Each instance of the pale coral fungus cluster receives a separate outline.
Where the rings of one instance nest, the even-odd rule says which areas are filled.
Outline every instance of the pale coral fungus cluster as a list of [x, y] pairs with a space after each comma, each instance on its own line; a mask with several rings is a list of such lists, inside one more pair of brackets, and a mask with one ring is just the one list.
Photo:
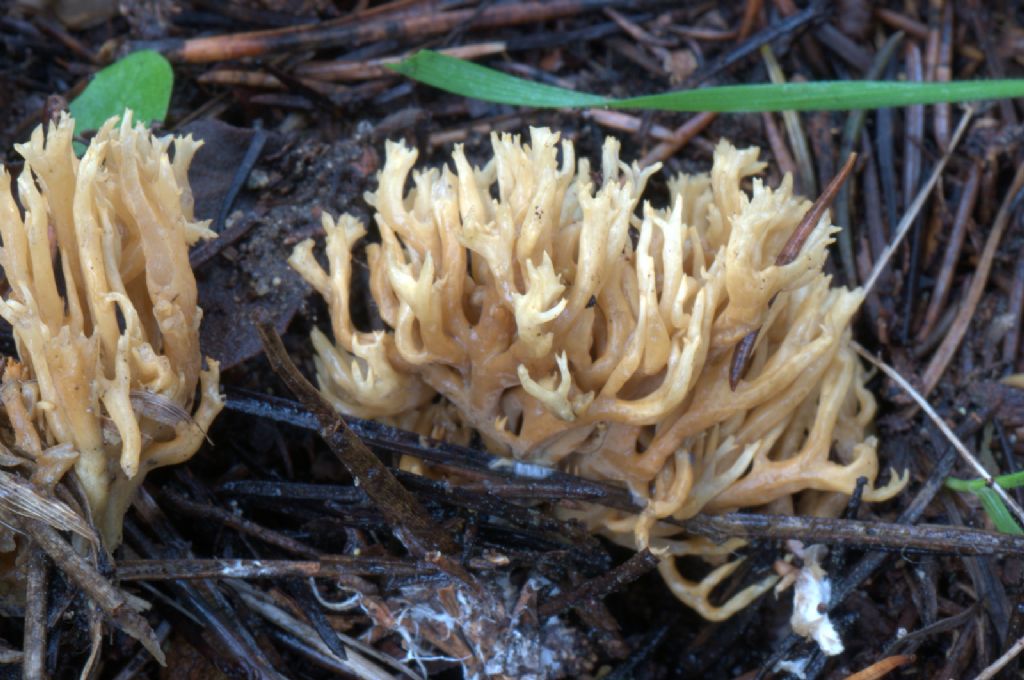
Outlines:
[[[136, 489], [150, 470], [189, 459], [205, 439], [205, 432], [222, 406], [216, 362], [203, 369], [198, 334], [200, 320], [195, 279], [188, 261], [188, 245], [211, 234], [204, 223], [195, 221], [186, 171], [199, 144], [189, 138], [156, 138], [142, 125], [133, 126], [130, 112], [119, 122], [112, 118], [98, 132], [80, 160], [73, 151], [74, 121], [65, 114], [46, 129], [37, 128], [28, 143], [16, 147], [26, 161], [16, 184], [19, 207], [11, 193], [11, 175], [0, 169], [0, 260], [9, 288], [0, 303], [0, 315], [12, 325], [20, 362], [7, 365], [0, 393], [10, 429], [8, 446], [37, 465], [57, 466], [48, 477], [55, 482], [73, 464], [93, 517], [110, 549], [120, 542], [122, 519]], [[55, 449], [68, 454], [58, 458], [47, 454]], [[198, 384], [201, 398], [193, 405]]]
[[[401, 144], [389, 143], [378, 189], [366, 197], [373, 207], [381, 241], [367, 246], [370, 292], [387, 330], [368, 332], [355, 328], [350, 313], [353, 246], [367, 231], [355, 217], [324, 218], [328, 270], [317, 264], [312, 240], [297, 246], [290, 263], [328, 301], [334, 342], [318, 331], [313, 334], [320, 387], [342, 413], [384, 420], [442, 438], [466, 440], [474, 430], [492, 451], [520, 460], [560, 467], [586, 477], [624, 483], [647, 508], [639, 515], [595, 507], [574, 514], [619, 542], [662, 550], [661, 572], [676, 595], [710, 619], [724, 619], [772, 585], [771, 576], [716, 606], [711, 593], [740, 563], [727, 557], [742, 543], [715, 544], [685, 537], [658, 519], [752, 507], [774, 512], [834, 514], [861, 475], [869, 479], [865, 500], [890, 498], [906, 481], [898, 477], [879, 488], [876, 440], [866, 433], [876, 407], [850, 343], [850, 321], [862, 300], [862, 292], [832, 287], [822, 269], [834, 227], [823, 217], [792, 264], [777, 266], [774, 261], [811, 203], [793, 195], [790, 177], [773, 190], [755, 176], [762, 170], [757, 149], [738, 150], [723, 140], [716, 149], [711, 173], [670, 178], [671, 203], [662, 210], [640, 200], [648, 180], [658, 169], [620, 163], [618, 141], [607, 139], [597, 173], [551, 130], [533, 128], [529, 145], [510, 135], [492, 135], [494, 158], [483, 168], [473, 167], [457, 145], [451, 167], [412, 172], [418, 154]], [[747, 333], [760, 329], [750, 368], [733, 391], [728, 380], [733, 348]], [[716, 567], [700, 581], [686, 580], [676, 568], [674, 557], [698, 554]]]

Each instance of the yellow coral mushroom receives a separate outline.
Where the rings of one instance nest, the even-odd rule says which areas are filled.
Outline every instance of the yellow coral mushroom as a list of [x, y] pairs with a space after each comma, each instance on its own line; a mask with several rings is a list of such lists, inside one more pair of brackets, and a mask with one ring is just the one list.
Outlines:
[[[74, 467], [106, 544], [111, 548], [119, 544], [123, 515], [147, 471], [189, 459], [201, 445], [207, 429], [222, 406], [216, 361], [203, 370], [198, 338], [200, 318], [195, 280], [188, 259], [188, 245], [211, 234], [204, 222], [195, 222], [187, 171], [198, 144], [189, 137], [156, 139], [143, 125], [133, 126], [130, 112], [119, 123], [113, 118], [100, 129], [79, 161], [72, 148], [74, 121], [65, 114], [45, 131], [37, 127], [28, 143], [16, 147], [26, 164], [16, 184], [20, 210], [12, 195], [10, 174], [0, 169], [0, 259], [10, 290], [0, 302], [0, 315], [11, 324], [22, 365], [5, 373], [4, 405], [22, 451], [37, 459], [46, 446], [68, 444], [79, 454]], [[201, 400], [192, 412], [196, 389], [201, 382]], [[173, 140], [174, 159], [167, 153]]]
[[[562, 468], [586, 477], [623, 483], [647, 506], [640, 516], [597, 507], [573, 514], [620, 543], [662, 550], [661, 572], [679, 598], [712, 620], [728, 617], [772, 585], [773, 576], [745, 589], [721, 605], [712, 604], [712, 592], [740, 563], [724, 561], [742, 542], [717, 545], [683, 536], [659, 519], [751, 507], [834, 515], [861, 475], [869, 478], [866, 500], [888, 499], [906, 484], [903, 477], [877, 488], [876, 440], [866, 433], [876, 407], [850, 343], [850, 322], [862, 299], [862, 292], [832, 287], [822, 269], [835, 227], [822, 217], [791, 264], [777, 265], [775, 260], [811, 203], [793, 195], [789, 176], [774, 190], [755, 177], [762, 169], [757, 149], [738, 150], [723, 140], [716, 149], [711, 174], [682, 175], [669, 181], [671, 204], [666, 210], [639, 204], [648, 178], [659, 169], [620, 163], [618, 141], [606, 140], [597, 184], [586, 159], [576, 162], [573, 149], [550, 130], [533, 128], [528, 146], [512, 135], [492, 135], [494, 158], [483, 168], [473, 168], [456, 145], [452, 167], [412, 172], [412, 190], [404, 191], [417, 152], [390, 142], [377, 190], [365, 198], [375, 209], [381, 243], [367, 246], [371, 295], [389, 332], [361, 332], [354, 327], [349, 312], [352, 247], [367, 231], [355, 218], [323, 216], [329, 272], [315, 261], [312, 240], [298, 245], [289, 262], [328, 300], [335, 342], [314, 331], [320, 388], [341, 412], [436, 432], [430, 414], [446, 416], [448, 437], [458, 437], [447, 416], [453, 408], [461, 428], [479, 433], [489, 448], [505, 457]], [[735, 343], [760, 328], [750, 368], [734, 391], [728, 382]], [[700, 583], [684, 579], [676, 569], [674, 557], [696, 554], [717, 565]], [[750, 195], [741, 183], [753, 177]]]

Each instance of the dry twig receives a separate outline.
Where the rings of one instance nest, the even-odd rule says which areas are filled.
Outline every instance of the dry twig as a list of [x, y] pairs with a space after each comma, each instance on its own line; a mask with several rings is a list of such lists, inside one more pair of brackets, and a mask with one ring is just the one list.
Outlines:
[[49, 574], [49, 563], [43, 551], [33, 544], [30, 549], [26, 572], [26, 608], [24, 622], [22, 674], [24, 678], [46, 678], [47, 613]]
[[856, 548], [881, 550], [904, 553], [922, 553], [968, 555], [993, 555], [1024, 554], [1024, 537], [960, 526], [923, 524], [911, 525], [902, 523], [810, 517], [739, 513], [730, 513], [723, 515], [700, 515], [682, 523], [689, 532], [720, 542], [732, 536], [753, 540], [799, 540], [806, 544], [843, 545]]
[[924, 321], [918, 333], [918, 342], [924, 342], [934, 329], [942, 312], [946, 306], [951, 288], [957, 260], [960, 256], [970, 219], [977, 202], [982, 171], [982, 164], [976, 161], [971, 167], [967, 176], [937, 278], [925, 315]]
[[445, 34], [469, 22], [476, 29], [488, 29], [553, 20], [611, 6], [626, 4], [621, 0], [555, 0], [551, 2], [507, 3], [441, 12], [419, 12], [395, 18], [389, 17], [358, 23], [348, 21], [319, 23], [286, 28], [188, 39], [168, 39], [139, 45], [161, 51], [171, 60], [188, 63], [202, 63], [263, 56], [271, 53], [321, 49], [346, 48], [385, 40], [420, 38]]
[[304, 378], [289, 358], [279, 335], [271, 323], [258, 321], [256, 325], [267, 357], [273, 369], [318, 421], [321, 435], [335, 454], [353, 476], [413, 555], [421, 558], [429, 552], [456, 554], [458, 549], [452, 537], [435, 524], [418, 500], [401, 485], [359, 437], [354, 434], [330, 403], [323, 398], [318, 390]]
[[889, 244], [876, 260], [871, 275], [863, 285], [865, 293], [870, 292], [878, 280], [898, 246], [906, 235], [934, 187], [951, 156], [953, 151], [957, 146], [973, 114], [973, 109], [968, 107], [961, 119], [948, 148], [936, 165], [930, 177], [918, 191], [905, 213], [896, 229]]
[[880, 660], [868, 667], [860, 671], [847, 676], [845, 680], [879, 680], [889, 673], [898, 668], [914, 662], [917, 658], [912, 655], [895, 655]]
[[3, 522], [30, 537], [62, 571], [67, 578], [79, 588], [123, 631], [140, 642], [162, 665], [166, 662], [157, 638], [146, 620], [136, 609], [126, 594], [115, 587], [65, 541], [55, 529], [39, 521], [4, 513]]
[[644, 167], [668, 160], [672, 156], [714, 121], [718, 114], [711, 112], [705, 112], [694, 115], [683, 124], [672, 132], [670, 138], [663, 141], [650, 150], [640, 161], [640, 165]]
[[970, 284], [950, 331], [930, 361], [921, 379], [922, 389], [920, 393], [926, 397], [938, 383], [964, 336], [987, 284], [989, 275], [1000, 243], [1019, 199], [1018, 195], [1024, 188], [1024, 163], [1018, 167], [1013, 180], [1006, 193], [987, 239]]
[[538, 609], [538, 615], [541, 620], [557, 615], [571, 607], [593, 600], [599, 599], [641, 576], [657, 566], [659, 560], [647, 548], [634, 554], [630, 559], [611, 570], [572, 589], [561, 593], [545, 602]]
[[1024, 651], [1024, 637], [1022, 637], [1000, 657], [975, 677], [974, 680], [990, 680], [996, 676], [999, 672]]
[[353, 576], [383, 575], [394, 578], [420, 576], [441, 571], [433, 563], [390, 558], [335, 556], [325, 556], [320, 560], [211, 559], [180, 559], [120, 560], [117, 566], [117, 576], [120, 581], [146, 581], [219, 578], [248, 579], [287, 578], [337, 578]]

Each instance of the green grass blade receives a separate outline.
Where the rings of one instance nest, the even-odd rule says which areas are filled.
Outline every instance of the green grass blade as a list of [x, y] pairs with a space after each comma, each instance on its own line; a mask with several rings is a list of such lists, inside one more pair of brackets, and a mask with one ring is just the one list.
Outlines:
[[605, 105], [610, 101], [603, 97], [525, 80], [467, 61], [428, 50], [422, 50], [411, 57], [387, 67], [412, 79], [455, 94], [498, 103], [544, 108], [589, 107]]
[[1024, 532], [1014, 519], [998, 494], [992, 488], [984, 487], [975, 492], [981, 501], [982, 505], [994, 524], [998, 531], [1009, 534], [1022, 535]]
[[706, 111], [723, 112], [837, 110], [868, 109], [945, 102], [960, 102], [1007, 98], [1024, 96], [1024, 79], [1018, 80], [984, 80], [937, 83], [882, 81], [831, 81], [798, 83], [722, 86], [619, 100], [611, 104], [614, 108], [651, 109], [683, 112]]
[[[946, 487], [957, 491], [975, 491], [986, 486], [985, 480], [980, 478], [968, 479], [963, 479], [952, 477], [946, 479], [945, 484]], [[1005, 489], [1014, 489], [1024, 486], [1024, 470], [1020, 472], [996, 476], [994, 480], [999, 486]]]
[[460, 59], [425, 50], [389, 67], [415, 80], [455, 94], [498, 103], [544, 108], [606, 107], [628, 109], [648, 109], [683, 112], [711, 111], [718, 112], [742, 112], [796, 110], [845, 110], [1020, 97], [1024, 96], [1024, 79], [963, 81], [939, 83], [926, 83], [883, 81], [847, 81], [721, 86], [657, 94], [627, 99], [612, 99], [529, 81]]

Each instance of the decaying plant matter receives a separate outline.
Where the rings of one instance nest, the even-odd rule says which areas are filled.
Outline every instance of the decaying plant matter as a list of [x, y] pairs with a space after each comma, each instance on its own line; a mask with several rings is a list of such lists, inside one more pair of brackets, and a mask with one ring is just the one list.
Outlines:
[[[597, 182], [587, 159], [575, 160], [573, 147], [550, 131], [533, 128], [529, 146], [510, 135], [492, 135], [494, 159], [481, 169], [472, 167], [458, 145], [450, 167], [412, 173], [412, 190], [404, 189], [418, 154], [401, 144], [389, 143], [378, 190], [366, 197], [375, 210], [381, 243], [367, 246], [372, 298], [389, 331], [361, 332], [350, 316], [352, 248], [367, 230], [356, 218], [323, 216], [329, 270], [316, 263], [311, 240], [298, 245], [290, 262], [329, 303], [334, 341], [314, 331], [320, 387], [342, 413], [380, 419], [434, 436], [465, 441], [475, 431], [490, 449], [512, 458], [570, 470], [585, 477], [622, 482], [647, 506], [641, 515], [594, 507], [572, 513], [620, 543], [662, 551], [661, 572], [677, 597], [710, 619], [726, 618], [772, 586], [774, 576], [749, 586], [721, 605], [712, 604], [712, 592], [741, 562], [727, 557], [743, 544], [738, 539], [720, 545], [685, 537], [658, 519], [753, 507], [780, 513], [835, 515], [861, 475], [869, 479], [865, 500], [889, 499], [906, 481], [898, 476], [879, 488], [876, 440], [866, 433], [876, 407], [850, 343], [849, 321], [863, 299], [861, 292], [832, 287], [822, 268], [834, 228], [826, 217], [818, 222], [795, 261], [776, 266], [776, 258], [811, 203], [793, 195], [790, 177], [773, 190], [754, 177], [763, 167], [756, 149], [738, 150], [724, 140], [717, 148], [711, 173], [672, 178], [669, 208], [637, 207], [649, 177], [659, 169], [621, 164], [617, 140], [606, 140]], [[734, 391], [729, 386], [730, 359], [736, 342], [760, 328], [750, 367]], [[701, 581], [686, 580], [673, 558], [696, 554], [715, 566]], [[752, 193], [741, 187], [752, 176]]]
[[[200, 317], [195, 279], [188, 261], [188, 245], [213, 233], [195, 219], [186, 171], [199, 144], [189, 138], [156, 138], [142, 125], [133, 126], [130, 113], [105, 123], [79, 161], [73, 150], [74, 121], [64, 113], [58, 122], [36, 129], [28, 143], [17, 147], [26, 163], [16, 185], [20, 210], [11, 193], [11, 177], [0, 170], [0, 260], [10, 288], [0, 303], [0, 315], [12, 325], [21, 363], [8, 364], [0, 392], [12, 437], [6, 442], [14, 451], [51, 470], [47, 478], [56, 481], [73, 464], [95, 521], [109, 549], [119, 544], [123, 514], [147, 471], [191, 458], [204, 440], [206, 430], [222, 406], [216, 361], [203, 370], [198, 340]], [[202, 397], [193, 411], [197, 383]]]

